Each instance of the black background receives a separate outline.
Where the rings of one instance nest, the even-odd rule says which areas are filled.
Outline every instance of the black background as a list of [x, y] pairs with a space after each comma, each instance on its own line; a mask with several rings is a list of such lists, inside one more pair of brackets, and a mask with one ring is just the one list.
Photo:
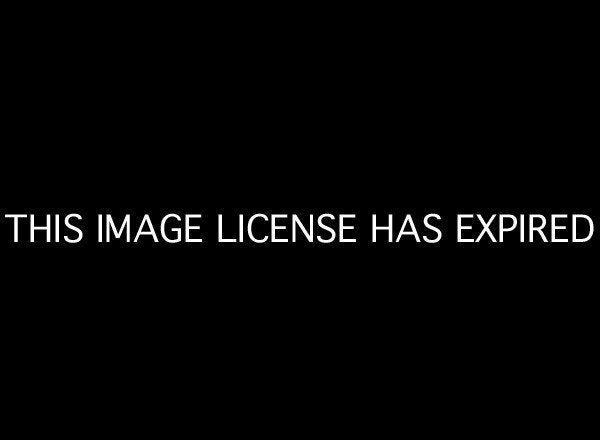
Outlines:
[[[114, 421], [133, 420], [135, 426], [174, 430], [187, 421], [203, 426], [207, 419], [226, 429], [273, 428], [281, 422], [288, 433], [328, 420], [331, 430], [401, 428], [407, 419], [427, 430], [473, 428], [481, 421], [488, 430], [511, 429], [515, 422], [532, 421], [531, 427], [573, 428], [573, 413], [582, 421], [588, 412], [585, 398], [593, 392], [593, 342], [597, 335], [594, 275], [597, 241], [586, 245], [518, 246], [461, 246], [455, 243], [453, 219], [457, 213], [585, 213], [597, 219], [593, 154], [597, 94], [591, 30], [580, 17], [549, 20], [539, 15], [451, 11], [310, 14], [237, 10], [218, 15], [211, 11], [153, 15], [120, 13], [100, 20], [99, 12], [63, 22], [29, 12], [7, 34], [3, 63], [3, 109], [2, 212], [42, 213], [151, 212], [201, 213], [209, 218], [219, 212], [355, 212], [361, 214], [361, 244], [318, 247], [271, 246], [259, 248], [178, 247], [14, 246], [3, 240], [3, 324], [11, 413], [22, 416], [37, 408], [53, 426], [82, 420], [88, 426], [108, 427]], [[447, 222], [444, 241], [438, 246], [371, 247], [365, 221], [373, 213], [440, 213]]]

